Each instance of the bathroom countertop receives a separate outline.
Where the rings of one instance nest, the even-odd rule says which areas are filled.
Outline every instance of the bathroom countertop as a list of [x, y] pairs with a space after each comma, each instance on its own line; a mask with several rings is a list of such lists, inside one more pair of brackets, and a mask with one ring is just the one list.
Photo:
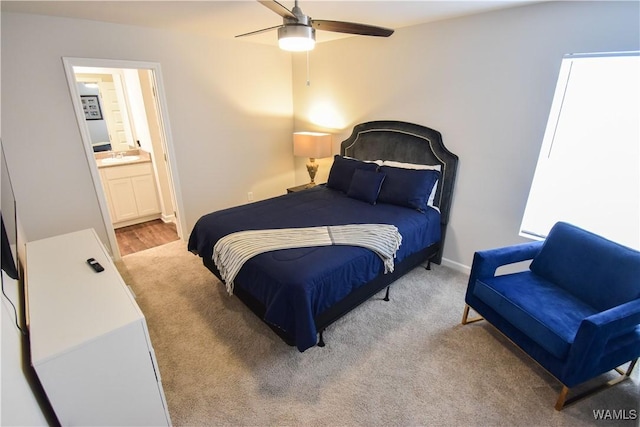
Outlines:
[[139, 159], [128, 161], [117, 162], [103, 161], [106, 159], [112, 159], [112, 152], [103, 152], [95, 153], [95, 157], [98, 168], [106, 168], [123, 166], [141, 163], [151, 162], [151, 158], [150, 153], [143, 150], [137, 149], [122, 152], [124, 156], [139, 156]]

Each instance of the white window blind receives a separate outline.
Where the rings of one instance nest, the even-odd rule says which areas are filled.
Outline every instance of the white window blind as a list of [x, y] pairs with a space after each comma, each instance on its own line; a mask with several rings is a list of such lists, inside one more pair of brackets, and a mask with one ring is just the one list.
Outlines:
[[565, 221], [635, 249], [640, 248], [640, 52], [626, 52], [621, 53], [568, 55], [562, 61], [555, 93], [541, 149], [520, 230], [521, 236], [544, 239], [556, 221]]

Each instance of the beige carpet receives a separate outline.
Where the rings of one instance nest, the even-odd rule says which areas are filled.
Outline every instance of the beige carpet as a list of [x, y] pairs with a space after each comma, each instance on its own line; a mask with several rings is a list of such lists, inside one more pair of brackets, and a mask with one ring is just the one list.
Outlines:
[[[434, 266], [430, 272], [418, 267], [393, 285], [390, 302], [381, 301], [383, 294], [373, 298], [333, 325], [325, 332], [326, 348], [315, 347], [302, 353], [284, 343], [234, 297], [226, 295], [224, 287], [202, 264], [200, 259], [187, 251], [185, 242], [179, 241], [124, 257], [118, 266], [126, 282], [136, 291], [138, 303], [146, 317], [158, 361], [173, 425], [205, 426], [209, 425], [382, 426], [452, 425], [459, 426], [513, 426], [638, 425], [640, 416], [640, 369], [636, 368], [632, 380], [558, 412], [553, 409], [560, 384], [484, 322], [463, 326], [460, 322], [467, 277], [446, 267]], [[609, 416], [627, 420], [595, 420], [593, 410], [609, 410]]]

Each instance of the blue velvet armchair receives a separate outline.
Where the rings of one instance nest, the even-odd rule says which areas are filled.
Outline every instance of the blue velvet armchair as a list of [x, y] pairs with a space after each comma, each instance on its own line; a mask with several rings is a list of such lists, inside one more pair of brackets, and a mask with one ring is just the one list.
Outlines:
[[[554, 408], [558, 410], [591, 393], [628, 379], [640, 355], [640, 252], [618, 244], [567, 223], [559, 222], [553, 227], [545, 241], [522, 244], [475, 253], [465, 299], [466, 304], [462, 324], [484, 319], [490, 323], [561, 382], [563, 387]], [[569, 389], [613, 369], [617, 370], [621, 376], [586, 393], [568, 399]], [[532, 259], [529, 270], [496, 276], [497, 267]], [[482, 317], [469, 318], [470, 307]], [[626, 372], [618, 368], [629, 362]]]

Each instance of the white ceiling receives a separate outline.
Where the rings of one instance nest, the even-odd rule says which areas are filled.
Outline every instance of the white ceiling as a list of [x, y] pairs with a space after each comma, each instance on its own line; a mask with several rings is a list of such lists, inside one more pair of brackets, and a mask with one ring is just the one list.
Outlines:
[[[140, 1], [13, 1], [1, 0], [2, 12], [14, 12], [40, 14], [191, 32], [196, 34], [231, 39], [236, 35], [282, 24], [282, 18], [254, 0], [164, 1], [144, 0]], [[305, 14], [313, 18], [362, 23], [396, 29], [422, 23], [538, 2], [530, 0], [499, 0], [489, 1], [473, 0], [469, 1], [457, 0], [414, 0], [410, 1], [398, 0], [300, 0], [299, 5]], [[277, 44], [277, 37], [275, 31], [242, 38], [250, 42]], [[317, 41], [322, 42], [351, 35], [321, 31], [317, 31]], [[281, 0], [281, 4], [290, 9], [294, 6], [293, 0]]]

